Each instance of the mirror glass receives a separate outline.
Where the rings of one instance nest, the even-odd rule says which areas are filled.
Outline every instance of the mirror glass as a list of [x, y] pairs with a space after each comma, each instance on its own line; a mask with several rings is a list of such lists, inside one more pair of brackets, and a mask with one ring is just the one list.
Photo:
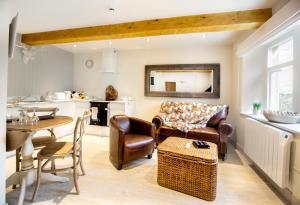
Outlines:
[[209, 92], [211, 93], [213, 90], [213, 70], [156, 70], [150, 72], [150, 91], [169, 92], [194, 92], [198, 93]]
[[175, 65], [146, 65], [145, 70], [145, 96], [158, 97], [166, 97], [199, 98], [220, 98], [220, 64], [177, 64]]

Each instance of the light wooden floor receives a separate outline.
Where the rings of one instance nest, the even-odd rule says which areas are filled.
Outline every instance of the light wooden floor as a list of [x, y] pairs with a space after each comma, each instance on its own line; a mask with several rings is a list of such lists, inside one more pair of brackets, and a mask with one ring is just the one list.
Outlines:
[[[233, 205], [277, 205], [284, 204], [270, 189], [263, 181], [248, 165], [246, 160], [237, 152], [231, 146], [227, 159], [224, 163], [220, 161], [218, 172], [218, 187], [216, 200], [212, 202], [208, 202], [174, 191], [159, 186], [156, 181], [157, 158], [156, 157], [156, 152], [151, 160], [146, 159], [142, 159], [128, 165], [121, 171], [117, 171], [110, 163], [108, 157], [108, 138], [91, 136], [85, 136], [84, 141], [84, 157], [85, 167], [87, 175], [79, 177], [79, 184], [81, 191], [80, 195], [74, 195], [74, 189], [72, 181], [67, 183], [42, 183], [35, 204], [42, 204], [77, 205], [81, 204], [88, 205], [112, 205], [116, 204], [128, 205], [126, 204], [137, 205], [200, 205], [204, 204]], [[7, 190], [7, 200], [9, 204], [15, 204], [19, 191], [18, 189], [15, 190]], [[7, 159], [7, 165], [11, 173], [14, 168], [14, 158]], [[29, 187], [26, 196], [26, 204], [30, 204], [29, 201], [32, 195], [32, 187]], [[71, 176], [68, 172], [65, 176]]]

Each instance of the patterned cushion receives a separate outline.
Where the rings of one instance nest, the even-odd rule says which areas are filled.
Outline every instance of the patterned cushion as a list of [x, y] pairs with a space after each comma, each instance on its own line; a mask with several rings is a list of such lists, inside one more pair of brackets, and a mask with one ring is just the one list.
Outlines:
[[169, 101], [162, 104], [160, 110], [160, 114], [159, 114], [163, 121], [164, 125], [181, 130], [182, 131], [187, 132], [194, 129], [200, 128], [204, 128], [211, 117], [226, 107], [225, 105], [213, 105], [201, 103], [173, 102]]

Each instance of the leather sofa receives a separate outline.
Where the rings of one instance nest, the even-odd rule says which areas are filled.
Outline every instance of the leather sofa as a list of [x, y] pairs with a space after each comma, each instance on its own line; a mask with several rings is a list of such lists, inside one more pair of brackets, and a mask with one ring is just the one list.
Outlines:
[[136, 159], [148, 156], [148, 160], [152, 158], [152, 154], [154, 150], [155, 140], [155, 127], [152, 123], [139, 119], [122, 115], [114, 115], [110, 120], [110, 127], [109, 150], [110, 155], [109, 157], [111, 162], [118, 170], [122, 169], [123, 164]]
[[212, 117], [211, 117], [207, 123], [207, 127], [203, 128], [194, 129], [188, 132], [184, 132], [174, 128], [163, 125], [163, 120], [159, 116], [155, 116], [152, 121], [156, 127], [156, 138], [155, 136], [156, 145], [160, 144], [163, 141], [170, 136], [180, 137], [192, 139], [202, 140], [214, 143], [218, 145], [218, 151], [220, 156], [224, 161], [227, 150], [227, 140], [228, 136], [232, 133], [232, 126], [225, 122], [228, 115], [229, 109], [227, 105], [225, 108], [224, 108]]

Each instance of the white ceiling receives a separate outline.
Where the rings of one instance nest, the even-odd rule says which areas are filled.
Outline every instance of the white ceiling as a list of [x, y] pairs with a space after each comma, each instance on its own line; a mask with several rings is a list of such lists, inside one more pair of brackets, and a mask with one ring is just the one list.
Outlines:
[[[272, 8], [279, 0], [184, 0], [47, 0], [11, 0], [12, 4], [12, 13], [19, 10], [19, 18], [18, 31], [21, 33], [26, 33], [71, 28], [99, 25], [109, 24], [149, 19], [209, 13], [266, 8]], [[147, 47], [151, 48], [185, 46], [190, 44], [197, 45], [202, 45], [231, 44], [240, 32], [223, 32], [219, 33], [213, 33], [207, 34], [204, 41], [201, 34], [193, 34], [173, 36], [150, 37], [150, 42], [145, 45], [145, 38], [140, 38], [117, 40], [112, 41], [115, 47], [123, 49], [135, 49]], [[59, 45], [59, 47], [78, 53], [82, 46], [82, 52], [93, 49], [95, 50], [107, 47], [108, 41], [99, 41], [97, 42], [87, 42], [78, 44], [77, 51], [73, 50], [70, 45]], [[107, 9], [116, 2], [116, 11], [112, 13]]]
[[[196, 0], [11, 0], [13, 4], [13, 10], [19, 10], [20, 18], [19, 31], [23, 33], [43, 31], [58, 29], [64, 29], [68, 28], [108, 24], [132, 21], [159, 18], [190, 15], [205, 13], [222, 12], [263, 8], [271, 8], [279, 0]], [[109, 6], [115, 1], [117, 9], [113, 14], [108, 11]]]

